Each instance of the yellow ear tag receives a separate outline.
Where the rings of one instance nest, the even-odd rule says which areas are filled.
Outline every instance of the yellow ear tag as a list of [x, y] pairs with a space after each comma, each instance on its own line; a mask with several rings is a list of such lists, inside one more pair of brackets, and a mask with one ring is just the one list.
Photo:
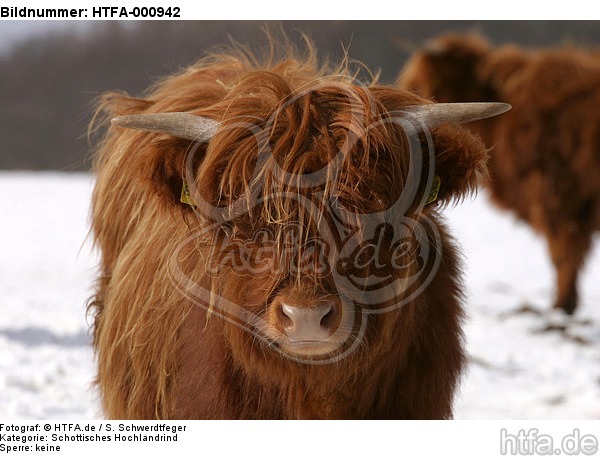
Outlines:
[[432, 203], [437, 199], [439, 192], [441, 184], [441, 180], [439, 176], [435, 175], [433, 181], [431, 189], [428, 197], [426, 201], [425, 205]]
[[183, 203], [194, 206], [194, 204], [192, 200], [187, 182], [184, 178], [183, 181], [181, 192], [180, 201]]

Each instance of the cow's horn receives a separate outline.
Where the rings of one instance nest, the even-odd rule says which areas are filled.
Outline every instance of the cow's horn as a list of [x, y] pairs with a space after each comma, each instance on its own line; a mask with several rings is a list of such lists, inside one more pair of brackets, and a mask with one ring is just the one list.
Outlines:
[[189, 113], [181, 112], [174, 112], [172, 113], [161, 113], [149, 114], [129, 115], [113, 118], [111, 122], [116, 125], [126, 128], [136, 129], [168, 134], [183, 139], [198, 141], [205, 141], [211, 138], [214, 134], [219, 126], [219, 122], [209, 118], [197, 116]]
[[430, 128], [434, 127], [442, 123], [448, 123], [461, 124], [491, 117], [501, 114], [511, 109], [511, 105], [506, 103], [496, 102], [476, 102], [472, 103], [438, 103], [406, 107], [403, 111], [409, 114], [416, 119], [421, 121]]

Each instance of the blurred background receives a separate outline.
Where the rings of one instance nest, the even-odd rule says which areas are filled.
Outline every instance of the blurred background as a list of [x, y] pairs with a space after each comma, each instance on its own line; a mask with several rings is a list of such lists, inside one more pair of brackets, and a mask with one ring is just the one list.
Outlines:
[[232, 39], [249, 45], [261, 41], [263, 27], [282, 28], [296, 41], [300, 41], [300, 32], [307, 33], [314, 41], [322, 57], [327, 56], [334, 62], [342, 56], [344, 48], [348, 48], [351, 57], [365, 63], [372, 71], [381, 70], [381, 82], [393, 83], [411, 50], [423, 45], [426, 40], [445, 31], [479, 31], [495, 43], [513, 42], [527, 46], [546, 46], [569, 42], [587, 45], [600, 43], [600, 28], [595, 21], [491, 21], [485, 22], [455, 21], [304, 21], [279, 23], [250, 21], [167, 22], [149, 21], [131, 22], [11, 21], [0, 23], [0, 163], [0, 169], [50, 169], [72, 171], [89, 169], [90, 162], [85, 132], [92, 113], [93, 99], [105, 90], [124, 90], [135, 96], [162, 76], [166, 76], [193, 62], [211, 47], [228, 43]]
[[[600, 46], [600, 23], [592, 21], [298, 21], [280, 23], [247, 21], [140, 22], [0, 21], [0, 221], [0, 418], [93, 418], [101, 416], [93, 387], [94, 365], [84, 307], [93, 287], [97, 257], [87, 240], [89, 200], [94, 178], [90, 172], [91, 150], [86, 134], [96, 97], [106, 90], [122, 90], [137, 96], [152, 83], [188, 65], [216, 45], [227, 44], [232, 39], [246, 45], [262, 41], [264, 26], [283, 30], [299, 43], [301, 31], [312, 38], [321, 56], [336, 62], [348, 48], [350, 57], [366, 64], [373, 71], [381, 70], [381, 82], [393, 84], [408, 56], [432, 37], [448, 31], [477, 31], [496, 44], [511, 42], [530, 47], [571, 43], [586, 47]], [[549, 309], [554, 295], [554, 277], [544, 241], [509, 213], [496, 211], [483, 191], [478, 198], [448, 211], [449, 224], [465, 253], [468, 321], [466, 329], [470, 368], [457, 401], [456, 418], [600, 418], [600, 280], [600, 254], [597, 241], [580, 282], [581, 300], [577, 317], [568, 323], [568, 331], [546, 331], [547, 321], [534, 313], [514, 313], [519, 308]]]

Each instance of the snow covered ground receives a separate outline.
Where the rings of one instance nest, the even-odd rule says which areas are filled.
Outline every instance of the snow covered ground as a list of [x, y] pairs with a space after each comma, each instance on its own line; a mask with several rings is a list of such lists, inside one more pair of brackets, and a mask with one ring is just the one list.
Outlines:
[[[509, 213], [497, 211], [491, 204], [483, 191], [477, 198], [447, 212], [450, 225], [461, 244], [466, 261], [466, 280], [469, 320], [465, 329], [471, 363], [469, 373], [464, 379], [461, 394], [456, 404], [456, 419], [600, 419], [600, 239], [595, 238], [595, 247], [587, 262], [579, 281], [580, 307], [575, 318], [568, 318], [551, 310], [554, 293], [554, 274], [544, 240], [533, 233], [525, 224], [517, 222]], [[564, 330], [547, 330], [550, 326]]]
[[[600, 246], [598, 240], [581, 279], [581, 308], [576, 318], [567, 322], [565, 331], [546, 331], [549, 322], [562, 323], [548, 312], [553, 293], [553, 272], [548, 261], [544, 243], [525, 226], [514, 221], [510, 215], [496, 211], [483, 193], [476, 199], [447, 212], [450, 226], [462, 245], [466, 260], [469, 320], [466, 330], [471, 363], [456, 404], [456, 419], [600, 418]], [[87, 235], [88, 209], [92, 180], [89, 175], [49, 173], [6, 173], [0, 173], [0, 378], [0, 417], [14, 419], [32, 418], [65, 419], [97, 418], [101, 416], [93, 387], [94, 365], [84, 310], [95, 272], [96, 259], [85, 239]], [[528, 308], [540, 311], [543, 316], [530, 311], [515, 312]]]
[[85, 245], [89, 201], [92, 184], [91, 176], [80, 174], [14, 173], [2, 172], [0, 178], [0, 418], [93, 418], [100, 415], [90, 386], [94, 373], [92, 353], [89, 347], [88, 327], [85, 316], [85, 305], [93, 279], [95, 262], [89, 245]]

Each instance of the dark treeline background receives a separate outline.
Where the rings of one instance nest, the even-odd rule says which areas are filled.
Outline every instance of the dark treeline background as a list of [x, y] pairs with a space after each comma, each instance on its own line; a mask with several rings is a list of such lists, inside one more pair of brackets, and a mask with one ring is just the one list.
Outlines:
[[36, 169], [89, 170], [91, 162], [91, 148], [85, 133], [94, 109], [94, 99], [105, 90], [124, 90], [133, 95], [138, 95], [151, 83], [188, 65], [216, 45], [229, 43], [231, 38], [248, 46], [265, 41], [263, 29], [282, 30], [295, 41], [301, 41], [299, 31], [304, 32], [312, 38], [321, 55], [334, 62], [342, 56], [344, 47], [349, 48], [349, 57], [363, 62], [374, 71], [380, 70], [382, 83], [393, 83], [411, 48], [422, 45], [428, 38], [447, 31], [478, 31], [495, 43], [513, 42], [527, 46], [546, 46], [569, 42], [587, 46], [600, 44], [600, 23], [591, 21], [495, 21], [487, 22], [453, 21], [299, 21], [278, 23], [245, 21], [151, 22], [136, 23], [102, 22], [89, 23], [87, 32], [57, 33], [24, 41], [0, 58], [0, 169]]

